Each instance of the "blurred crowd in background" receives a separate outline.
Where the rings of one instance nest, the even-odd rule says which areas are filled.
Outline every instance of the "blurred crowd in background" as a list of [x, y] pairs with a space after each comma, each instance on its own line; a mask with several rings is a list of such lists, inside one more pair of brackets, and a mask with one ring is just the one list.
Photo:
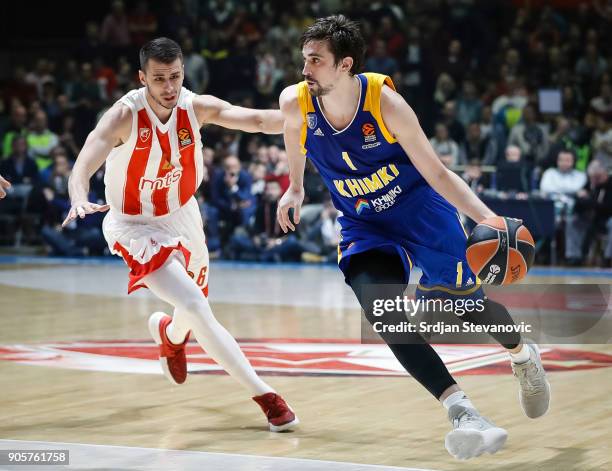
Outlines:
[[[102, 255], [108, 253], [100, 228], [102, 215], [89, 216], [60, 232], [59, 226], [69, 207], [67, 184], [72, 164], [101, 114], [130, 89], [138, 88], [138, 49], [148, 40], [163, 35], [179, 41], [184, 51], [185, 86], [197, 93], [209, 93], [242, 106], [277, 109], [281, 89], [301, 80], [302, 58], [298, 43], [302, 31], [318, 17], [341, 12], [360, 23], [368, 46], [365, 70], [391, 75], [398, 91], [416, 112], [432, 146], [445, 165], [462, 176], [474, 191], [490, 198], [531, 201], [546, 199], [555, 201], [555, 232], [545, 240], [537, 240], [540, 248], [552, 242], [562, 264], [610, 266], [612, 251], [612, 47], [612, 2], [601, 0], [574, 2], [572, 9], [524, 6], [530, 2], [470, 0], [400, 1], [321, 0], [305, 2], [206, 0], [111, 2], [107, 14], [84, 24], [81, 38], [75, 38], [65, 56], [43, 57], [13, 65], [0, 79], [0, 174], [14, 184], [9, 197], [0, 203], [0, 244], [10, 249], [34, 247], [55, 255]], [[286, 238], [275, 220], [276, 203], [288, 186], [288, 166], [281, 136], [249, 135], [211, 126], [202, 128], [206, 175], [198, 196], [212, 256], [241, 260], [334, 262], [339, 235], [338, 215], [315, 169], [308, 162], [305, 176], [306, 204], [298, 231]], [[91, 199], [104, 201], [103, 168], [91, 179]], [[539, 262], [550, 262], [550, 250], [539, 250]]]

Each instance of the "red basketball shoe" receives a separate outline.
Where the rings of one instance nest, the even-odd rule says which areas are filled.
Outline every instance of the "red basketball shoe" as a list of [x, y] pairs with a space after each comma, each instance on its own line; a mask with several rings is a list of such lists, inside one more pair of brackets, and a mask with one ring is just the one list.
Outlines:
[[261, 408], [268, 420], [269, 426], [271, 432], [279, 432], [291, 429], [299, 424], [299, 420], [298, 418], [280, 395], [271, 392], [258, 396], [252, 398]]
[[189, 332], [183, 343], [176, 345], [170, 342], [166, 333], [166, 328], [172, 320], [170, 316], [162, 312], [154, 312], [149, 319], [149, 330], [156, 344], [159, 345], [159, 356], [161, 366], [164, 374], [168, 380], [177, 385], [185, 383], [187, 375], [187, 364], [185, 351], [185, 347], [189, 338]]

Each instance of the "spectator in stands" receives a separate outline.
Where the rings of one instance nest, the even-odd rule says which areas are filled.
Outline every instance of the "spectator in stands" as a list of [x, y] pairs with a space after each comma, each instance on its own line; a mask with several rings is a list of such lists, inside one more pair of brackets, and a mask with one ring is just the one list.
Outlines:
[[97, 107], [102, 101], [103, 96], [102, 91], [102, 86], [95, 77], [93, 73], [93, 67], [91, 63], [87, 62], [81, 65], [80, 77], [72, 87], [72, 94], [70, 98], [72, 102], [90, 107]]
[[269, 98], [273, 94], [279, 80], [282, 80], [283, 72], [278, 66], [276, 58], [272, 50], [273, 48], [264, 43], [260, 43], [256, 49], [256, 58], [257, 62], [256, 71], [256, 86], [258, 93]]
[[526, 199], [530, 190], [531, 170], [530, 164], [522, 158], [521, 149], [517, 146], [509, 145], [505, 151], [505, 160], [498, 164], [495, 176], [495, 189], [499, 191], [502, 196], [510, 196], [519, 199]]
[[221, 243], [222, 247], [237, 227], [246, 227], [250, 217], [256, 209], [252, 193], [251, 194], [252, 181], [251, 177], [247, 171], [241, 168], [241, 161], [234, 155], [229, 155], [223, 161], [223, 168], [218, 170], [212, 180], [211, 197], [210, 204], [218, 210], [219, 218]]
[[487, 155], [492, 151], [489, 145], [491, 141], [490, 136], [483, 137], [481, 133], [481, 127], [478, 122], [472, 122], [467, 128], [467, 135], [461, 151], [463, 155], [463, 160], [470, 162], [476, 161], [481, 163], [492, 158]]
[[248, 226], [248, 231], [238, 231], [232, 235], [229, 245], [228, 251], [231, 258], [242, 259], [261, 260], [265, 250], [272, 248], [283, 234], [278, 225], [276, 218], [276, 213], [278, 200], [282, 194], [278, 183], [273, 181], [268, 181], [264, 186], [264, 190], [261, 196], [260, 204], [257, 206], [253, 223]]
[[468, 66], [467, 62], [463, 56], [461, 41], [454, 39], [449, 42], [447, 54], [440, 62], [437, 67], [438, 73], [446, 73], [457, 83], [462, 81], [463, 77], [467, 70]]
[[463, 171], [462, 177], [475, 193], [481, 193], [490, 187], [490, 177], [482, 171], [481, 162], [480, 160], [476, 159], [469, 161], [464, 172]]
[[540, 185], [540, 190], [544, 193], [550, 195], [562, 195], [575, 196], [578, 191], [583, 188], [587, 180], [585, 172], [574, 169], [575, 157], [574, 153], [569, 150], [562, 150], [557, 154], [557, 167], [548, 169], [543, 173]]
[[600, 54], [597, 45], [594, 43], [589, 43], [586, 46], [584, 55], [580, 57], [576, 63], [575, 72], [579, 79], [585, 86], [590, 87], [605, 73], [608, 65], [607, 61]]
[[471, 80], [464, 80], [462, 88], [462, 92], [456, 102], [457, 112], [457, 119], [465, 129], [472, 123], [480, 121], [483, 104], [479, 97], [475, 83]]
[[20, 103], [28, 103], [37, 98], [38, 94], [36, 87], [25, 80], [26, 70], [22, 65], [17, 65], [13, 71], [13, 76], [8, 81], [3, 84], [4, 94], [5, 98], [18, 101]]
[[438, 123], [435, 127], [435, 136], [429, 140], [434, 150], [440, 159], [447, 167], [451, 168], [461, 163], [459, 148], [457, 142], [450, 138], [446, 125], [442, 123]]
[[266, 183], [261, 203], [256, 210], [253, 224], [248, 226], [248, 232], [238, 231], [232, 236], [228, 250], [232, 258], [263, 261], [265, 262], [300, 261], [304, 249], [294, 232], [285, 238], [276, 219], [276, 213], [278, 202], [282, 194], [281, 186], [275, 180], [271, 180]]
[[442, 121], [447, 127], [450, 137], [460, 146], [465, 140], [465, 128], [457, 118], [457, 110], [455, 101], [450, 100], [444, 104], [442, 112]]
[[266, 165], [260, 162], [254, 161], [249, 165], [249, 173], [252, 179], [251, 192], [256, 201], [256, 204], [259, 204], [260, 199], [263, 194], [266, 185], [266, 181], [267, 169]]
[[395, 58], [399, 57], [399, 55], [404, 46], [405, 38], [404, 40], [403, 28], [399, 27], [393, 15], [385, 15], [380, 18], [378, 27], [376, 32], [376, 36], [384, 41], [386, 46], [386, 51], [389, 56]]
[[[70, 164], [65, 154], [58, 153], [55, 157], [49, 176], [42, 191], [47, 205], [44, 225], [41, 231], [42, 239], [50, 249], [49, 254], [60, 256], [81, 256], [93, 253], [101, 255], [106, 245], [101, 230], [103, 214], [97, 214], [92, 218], [78, 219], [62, 232], [61, 223], [70, 208], [70, 202], [68, 194], [68, 182], [71, 172]], [[91, 195], [91, 200], [96, 201], [95, 195]]]
[[42, 95], [41, 104], [43, 109], [47, 115], [48, 121], [49, 129], [57, 133], [61, 128], [61, 123], [64, 113], [64, 108], [62, 103], [61, 103], [57, 94], [57, 86], [55, 80], [50, 80], [42, 84]]
[[100, 35], [101, 41], [106, 45], [111, 48], [115, 55], [119, 55], [125, 53], [130, 44], [130, 36], [128, 22], [123, 1], [119, 0], [114, 0], [111, 5], [111, 12], [103, 19]]
[[139, 47], [153, 38], [158, 28], [158, 24], [156, 16], [149, 11], [149, 3], [145, 0], [139, 0], [136, 7], [128, 17], [128, 29], [131, 37], [131, 41], [134, 46]]
[[51, 151], [59, 142], [59, 137], [48, 129], [47, 117], [45, 111], [39, 110], [34, 116], [32, 123], [32, 128], [28, 133], [26, 137], [30, 154], [37, 164], [39, 171], [46, 169], [52, 164]]
[[317, 170], [309, 159], [307, 159], [305, 167], [304, 178], [305, 197], [304, 204], [317, 204], [322, 202], [329, 197], [329, 193], [324, 183]]
[[51, 65], [47, 59], [42, 58], [37, 60], [36, 64], [35, 69], [26, 74], [24, 78], [25, 82], [35, 87], [37, 94], [38, 98], [42, 98], [43, 83], [54, 80], [53, 76], [50, 73], [51, 69]]
[[117, 87], [123, 92], [134, 88], [138, 88], [139, 85], [136, 81], [137, 75], [134, 71], [131, 64], [127, 60], [125, 57], [121, 57], [118, 62], [117, 71]]
[[381, 39], [377, 39], [374, 43], [372, 54], [365, 64], [365, 69], [368, 71], [380, 73], [386, 75], [393, 76], [398, 70], [398, 65], [396, 60], [388, 55], [385, 41]]
[[207, 14], [212, 27], [216, 29], [222, 29], [230, 24], [232, 20], [235, 9], [235, 4], [230, 0], [209, 0], [207, 3]]
[[340, 214], [333, 205], [329, 195], [323, 202], [318, 219], [311, 226], [305, 225], [307, 243], [302, 246], [306, 249], [302, 254], [302, 260], [307, 262], [322, 263], [320, 262], [332, 263], [337, 262], [338, 252], [338, 244], [341, 239], [341, 227], [338, 221]]
[[532, 105], [528, 105], [523, 108], [521, 121], [513, 126], [508, 139], [508, 145], [520, 147], [523, 158], [532, 163], [541, 161], [546, 156], [548, 149], [548, 134], [547, 129], [543, 124], [536, 122], [536, 108]]
[[0, 164], [0, 173], [13, 184], [36, 184], [39, 179], [38, 167], [34, 161], [28, 155], [27, 142], [25, 137], [21, 136], [17, 136], [12, 140], [13, 151], [9, 157]]
[[105, 56], [106, 49], [101, 39], [100, 29], [98, 24], [94, 21], [88, 21], [85, 26], [85, 38], [83, 38], [77, 48], [77, 56], [80, 62], [91, 60], [92, 57]]
[[62, 124], [61, 133], [59, 136], [59, 143], [66, 151], [70, 161], [75, 161], [77, 156], [80, 152], [80, 146], [76, 143], [76, 139], [73, 133], [74, 125], [75, 120], [73, 116], [68, 114], [64, 116]]
[[340, 214], [333, 205], [331, 199], [329, 199], [324, 202], [321, 214], [321, 225], [322, 247], [322, 252], [328, 262], [337, 260], [338, 254], [338, 245], [341, 239], [341, 227], [338, 221]]
[[[425, 49], [419, 28], [412, 23], [408, 28], [408, 32], [407, 41], [403, 55], [399, 62], [399, 65], [403, 83], [404, 97], [422, 120], [431, 114], [429, 102], [429, 98], [433, 92], [432, 81], [433, 83], [432, 73], [430, 64], [431, 56]], [[426, 127], [428, 130], [431, 126]]]
[[602, 83], [601, 86], [599, 95], [595, 97], [590, 101], [590, 105], [593, 110], [601, 117], [608, 122], [612, 121], [612, 85], [609, 83]]
[[506, 78], [508, 91], [494, 99], [492, 106], [493, 115], [509, 129], [518, 121], [522, 109], [527, 105], [528, 101], [527, 90], [521, 81], [515, 77]]
[[16, 137], [21, 136], [25, 137], [27, 133], [27, 110], [23, 105], [19, 104], [12, 107], [11, 114], [10, 123], [4, 135], [2, 143], [2, 157], [4, 158], [9, 156], [13, 149], [13, 141]]
[[256, 59], [249, 47], [247, 37], [243, 35], [239, 35], [235, 37], [234, 46], [229, 54], [227, 66], [231, 72], [223, 79], [226, 83], [228, 92], [233, 94], [239, 98], [243, 98], [246, 95], [252, 94], [252, 90], [256, 83], [255, 79], [256, 75]]
[[577, 266], [583, 264], [584, 258], [588, 253], [589, 247], [597, 234], [607, 234], [607, 239], [604, 251], [604, 259], [602, 265], [609, 268], [612, 255], [612, 181], [605, 167], [599, 161], [595, 160], [589, 164], [587, 171], [589, 182], [586, 187], [578, 191], [573, 214], [568, 217], [566, 228], [566, 248], [565, 253], [568, 264]]
[[597, 127], [593, 135], [591, 142], [594, 156], [595, 159], [600, 161], [604, 167], [608, 169], [608, 171], [612, 171], [612, 124], [600, 116], [597, 120]]
[[191, 38], [187, 38], [182, 45], [184, 68], [185, 77], [187, 84], [185, 85], [195, 93], [200, 94], [204, 93], [208, 85], [210, 77], [207, 61], [202, 55], [195, 51], [193, 41]]
[[[556, 119], [554, 132], [551, 135], [549, 141], [549, 151], [545, 159], [536, 164], [546, 168], [555, 165], [559, 152], [564, 149], [570, 149], [578, 157], [580, 161], [588, 161], [590, 154], [590, 149], [588, 145], [586, 130], [575, 121], [559, 115]], [[586, 169], [586, 163], [578, 169], [582, 170]]]
[[54, 194], [58, 197], [63, 198], [68, 198], [68, 182], [71, 172], [71, 164], [67, 157], [67, 156], [63, 149], [59, 148], [54, 153], [53, 164], [50, 168], [51, 171], [46, 174], [44, 182], [47, 187], [53, 190]]
[[439, 110], [443, 109], [445, 103], [454, 98], [456, 91], [456, 83], [447, 73], [443, 73], [439, 75], [437, 80], [433, 98], [434, 98], [434, 102]]
[[116, 72], [113, 68], [106, 64], [103, 58], [98, 56], [93, 59], [92, 68], [93, 76], [99, 87], [103, 100], [108, 102], [113, 96], [118, 84]]

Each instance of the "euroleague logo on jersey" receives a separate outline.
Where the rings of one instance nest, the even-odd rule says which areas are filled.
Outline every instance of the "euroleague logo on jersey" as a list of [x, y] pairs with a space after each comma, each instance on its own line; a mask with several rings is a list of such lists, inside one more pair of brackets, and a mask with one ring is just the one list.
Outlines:
[[367, 149], [376, 147], [380, 145], [381, 143], [377, 141], [376, 129], [373, 123], [364, 123], [361, 128], [365, 144], [361, 148], [365, 150]]
[[371, 123], [365, 123], [362, 127], [362, 132], [364, 136], [365, 137], [375, 135], [375, 128], [373, 124]]
[[149, 139], [151, 135], [151, 130], [152, 129], [144, 127], [146, 128], [140, 128], [139, 131], [139, 136], [141, 141], [143, 142], [147, 142]]
[[179, 128], [177, 135], [181, 146], [183, 147], [189, 145], [193, 143], [192, 137], [190, 131], [186, 128], [181, 128], [180, 130]]

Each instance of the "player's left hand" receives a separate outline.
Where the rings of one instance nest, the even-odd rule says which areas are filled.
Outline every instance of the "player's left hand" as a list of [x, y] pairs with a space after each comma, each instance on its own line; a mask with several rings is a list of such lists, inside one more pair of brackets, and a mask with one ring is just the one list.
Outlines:
[[0, 199], [4, 198], [6, 196], [6, 192], [5, 190], [11, 187], [11, 183], [6, 180], [1, 176], [0, 177]]
[[111, 206], [107, 204], [101, 205], [85, 201], [81, 203], [74, 203], [71, 208], [66, 218], [62, 224], [62, 228], [78, 217], [82, 219], [88, 214], [91, 214], [97, 212], [104, 212], [109, 210]]
[[[295, 227], [294, 224], [298, 224], [300, 220], [300, 210], [305, 196], [303, 187], [299, 190], [295, 190], [290, 187], [280, 199], [278, 203], [277, 212], [277, 219], [280, 226], [284, 233], [288, 233], [288, 230], [295, 231]], [[293, 223], [291, 220], [289, 213], [289, 208], [293, 208]]]

